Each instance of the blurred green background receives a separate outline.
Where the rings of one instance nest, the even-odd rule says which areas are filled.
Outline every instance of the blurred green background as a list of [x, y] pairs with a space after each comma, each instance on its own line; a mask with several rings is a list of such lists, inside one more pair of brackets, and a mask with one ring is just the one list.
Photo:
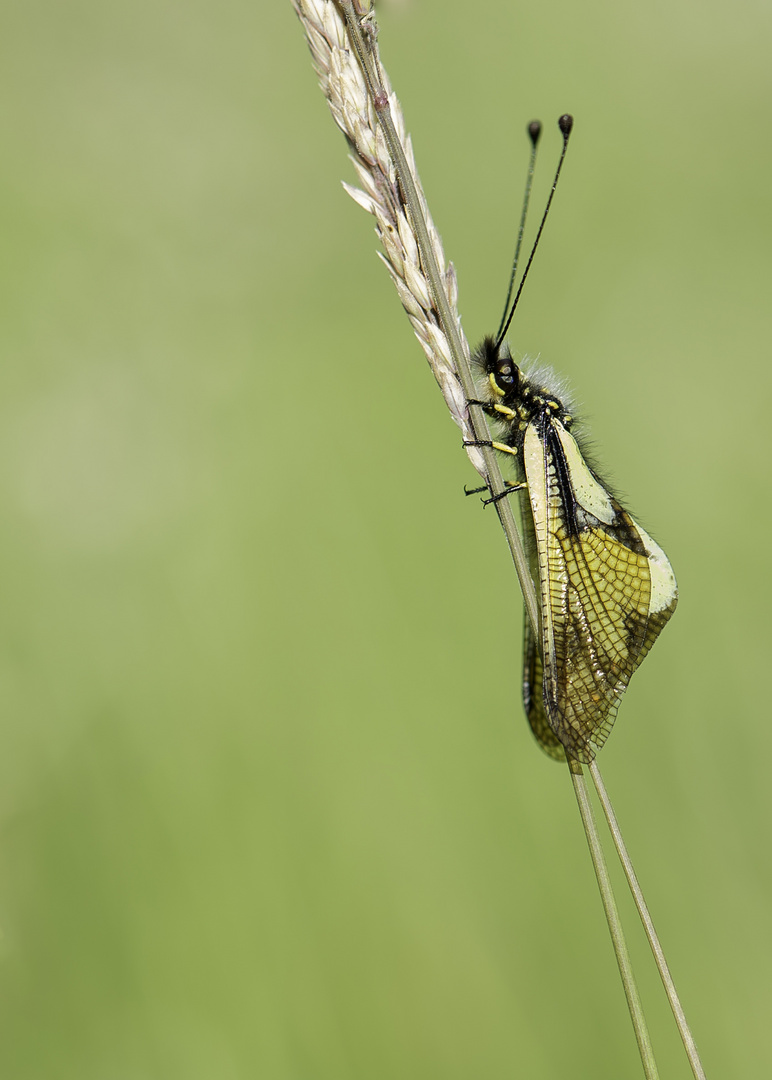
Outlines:
[[[354, 174], [319, 91], [290, 2], [30, 0], [6, 7], [0, 52], [1, 386], [2, 700], [0, 887], [1, 1074], [5, 1080], [360, 1080], [638, 1077], [640, 1067], [568, 777], [534, 746], [519, 706], [521, 602], [497, 520], [461, 492], [475, 477], [376, 252], [371, 222], [339, 187]], [[772, 951], [769, 764], [770, 530], [770, 153], [772, 13], [768, 4], [706, 0], [472, 5], [456, 0], [381, 4], [381, 54], [402, 99], [432, 213], [458, 270], [463, 321], [472, 340], [493, 329], [503, 300], [527, 151], [523, 128], [534, 115], [548, 123], [533, 205], [541, 207], [560, 145], [554, 119], [568, 109], [577, 119], [561, 190], [511, 337], [516, 348], [554, 364], [575, 387], [606, 470], [672, 559], [682, 592], [678, 612], [631, 687], [601, 762], [710, 1077], [767, 1076]], [[619, 889], [663, 1077], [689, 1076], [645, 943]]]

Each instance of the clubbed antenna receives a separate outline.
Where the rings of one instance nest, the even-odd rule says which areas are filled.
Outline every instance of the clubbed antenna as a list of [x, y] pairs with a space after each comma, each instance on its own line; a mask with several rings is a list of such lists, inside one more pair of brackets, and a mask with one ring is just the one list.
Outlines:
[[521, 214], [519, 229], [506, 298], [500, 323], [496, 333], [496, 339], [500, 335], [506, 319], [513, 290], [530, 199], [538, 143], [542, 129], [541, 121], [535, 120], [528, 125], [527, 131], [531, 142], [531, 150]]
[[559, 118], [558, 125], [563, 137], [563, 145], [552, 186], [542, 218], [541, 222], [516, 294], [510, 310], [506, 318], [502, 320], [503, 326], [497, 335], [496, 345], [497, 349], [501, 345], [510, 325], [536, 252], [537, 247], [543, 231], [555, 192], [567, 151], [568, 141], [573, 125], [573, 117], [569, 114], [564, 114]]

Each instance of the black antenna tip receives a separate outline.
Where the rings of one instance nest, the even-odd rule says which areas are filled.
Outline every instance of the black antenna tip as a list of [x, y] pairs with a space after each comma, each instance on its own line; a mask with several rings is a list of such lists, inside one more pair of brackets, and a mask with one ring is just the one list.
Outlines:
[[566, 142], [572, 130], [574, 120], [572, 115], [568, 114], [563, 114], [558, 121], [558, 126]]
[[542, 131], [542, 123], [538, 120], [533, 120], [528, 126], [527, 131], [530, 139], [534, 147], [536, 146]]

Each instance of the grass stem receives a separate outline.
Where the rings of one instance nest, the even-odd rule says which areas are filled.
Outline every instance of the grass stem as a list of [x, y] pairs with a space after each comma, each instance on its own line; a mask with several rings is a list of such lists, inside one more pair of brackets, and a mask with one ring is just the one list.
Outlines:
[[629, 855], [611, 802], [601, 776], [597, 763], [593, 761], [588, 767], [611, 834], [621, 864], [658, 968], [689, 1062], [695, 1080], [706, 1080], [705, 1074], [694, 1039], [691, 1032], [663, 951]]
[[659, 1076], [647, 1027], [616, 903], [614, 896], [582, 767], [577, 761], [568, 758], [569, 768], [608, 924], [633, 1025], [646, 1080], [658, 1080]]
[[[477, 392], [469, 362], [468, 350], [459, 333], [458, 325], [449, 308], [441, 273], [435, 255], [411, 168], [391, 115], [390, 102], [380, 76], [371, 14], [363, 17], [358, 11], [355, 0], [335, 0], [345, 20], [349, 37], [366, 84], [368, 93], [385, 138], [412, 226], [439, 323], [447, 339], [456, 373], [468, 402], [477, 398]], [[510, 500], [505, 498], [496, 500], [495, 506], [510, 549], [529, 618], [536, 634], [539, 624], [536, 594]], [[488, 444], [491, 438], [485, 415], [479, 405], [468, 405], [470, 421], [484, 458], [489, 487], [494, 496], [506, 491], [496, 454]], [[365, 34], [362, 27], [363, 18], [368, 18], [371, 31]]]

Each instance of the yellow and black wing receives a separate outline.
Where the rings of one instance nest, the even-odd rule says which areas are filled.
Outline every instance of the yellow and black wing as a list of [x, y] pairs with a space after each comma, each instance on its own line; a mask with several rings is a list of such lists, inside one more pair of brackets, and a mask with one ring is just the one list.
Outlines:
[[541, 424], [531, 423], [525, 432], [523, 455], [535, 541], [535, 556], [541, 603], [541, 650], [527, 627], [525, 642], [524, 696], [528, 720], [543, 749], [553, 757], [561, 757], [557, 743], [580, 762], [590, 762], [611, 731], [618, 705], [631, 677], [676, 607], [678, 589], [666, 555], [610, 494], [588, 467], [572, 435], [558, 419], [546, 417]]

